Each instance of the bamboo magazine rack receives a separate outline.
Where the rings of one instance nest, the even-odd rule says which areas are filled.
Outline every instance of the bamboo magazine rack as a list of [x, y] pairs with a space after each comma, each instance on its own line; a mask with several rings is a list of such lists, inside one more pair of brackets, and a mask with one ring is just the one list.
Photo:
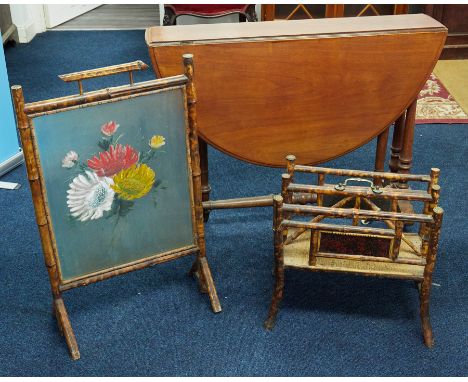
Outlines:
[[[430, 175], [418, 175], [322, 168], [295, 164], [295, 157], [291, 155], [287, 157], [287, 173], [282, 175], [282, 193], [274, 197], [274, 224], [275, 285], [268, 317], [264, 325], [268, 329], [273, 328], [283, 294], [285, 267], [314, 271], [339, 272], [368, 276], [374, 276], [414, 280], [419, 289], [421, 319], [425, 344], [430, 347], [434, 344], [429, 315], [429, 304], [432, 276], [436, 258], [443, 211], [438, 205], [440, 190], [438, 183], [440, 169], [432, 168]], [[404, 213], [398, 211], [398, 203], [403, 200], [422, 203], [422, 213]], [[317, 174], [317, 185], [294, 183], [294, 177], [297, 172]], [[318, 197], [316, 205], [303, 205], [296, 202], [300, 194], [314, 194]], [[398, 182], [426, 184], [425, 191], [411, 188], [402, 189], [391, 185]], [[404, 232], [404, 224], [418, 223], [418, 233]], [[325, 183], [328, 176], [348, 178], [337, 184]], [[366, 185], [350, 185], [354, 182]], [[385, 183], [386, 187], [376, 186]], [[310, 217], [305, 220], [299, 216]], [[343, 224], [343, 220], [350, 221]]]

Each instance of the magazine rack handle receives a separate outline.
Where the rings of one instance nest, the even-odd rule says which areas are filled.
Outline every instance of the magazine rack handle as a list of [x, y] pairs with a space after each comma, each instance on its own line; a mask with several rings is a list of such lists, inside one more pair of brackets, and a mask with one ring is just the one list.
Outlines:
[[361, 178], [357, 178], [351, 177], [352, 178], [347, 178], [344, 182], [338, 183], [335, 187], [336, 190], [341, 191], [345, 190], [346, 186], [349, 181], [362, 182], [369, 183], [371, 190], [376, 194], [381, 194], [382, 192], [383, 191], [370, 180]]

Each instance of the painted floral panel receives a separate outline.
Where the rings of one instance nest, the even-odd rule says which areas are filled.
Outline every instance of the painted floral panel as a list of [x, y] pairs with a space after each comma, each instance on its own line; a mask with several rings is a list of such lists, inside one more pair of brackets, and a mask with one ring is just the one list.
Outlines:
[[182, 90], [176, 89], [159, 93], [135, 97], [130, 99], [55, 113], [34, 118], [34, 125], [56, 241], [62, 275], [64, 281], [182, 247], [194, 244], [185, 134], [185, 116]]

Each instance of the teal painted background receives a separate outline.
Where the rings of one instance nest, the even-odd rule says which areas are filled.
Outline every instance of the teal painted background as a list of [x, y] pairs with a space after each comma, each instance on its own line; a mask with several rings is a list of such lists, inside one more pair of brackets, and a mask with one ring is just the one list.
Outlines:
[[[63, 280], [81, 276], [97, 271], [143, 258], [159, 253], [189, 245], [194, 243], [191, 215], [190, 194], [186, 156], [184, 98], [181, 90], [177, 89], [117, 102], [82, 108], [34, 118], [34, 124], [53, 227], [56, 239]], [[154, 135], [163, 135], [166, 140], [166, 145], [156, 151], [156, 156], [148, 164], [156, 173], [156, 181], [162, 181], [155, 191], [135, 200], [132, 209], [124, 216], [114, 215], [84, 222], [71, 218], [67, 203], [67, 191], [72, 180], [81, 171], [76, 167], [69, 169], [62, 167], [62, 158], [71, 150], [76, 152], [84, 162], [102, 150], [97, 144], [102, 135], [100, 129], [103, 124], [112, 120], [120, 124], [115, 136], [123, 135], [118, 142], [124, 145], [129, 144], [139, 151], [149, 150], [148, 140]]]
[[19, 146], [16, 131], [16, 127], [11, 97], [3, 48], [0, 49], [0, 164], [19, 152]]

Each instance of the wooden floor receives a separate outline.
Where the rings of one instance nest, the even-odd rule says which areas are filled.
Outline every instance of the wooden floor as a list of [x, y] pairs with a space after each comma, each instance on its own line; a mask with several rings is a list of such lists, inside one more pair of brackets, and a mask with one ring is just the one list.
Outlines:
[[54, 28], [51, 30], [104, 30], [127, 29], [143, 29], [160, 24], [159, 15], [159, 7], [156, 2], [155, 4], [115, 4], [103, 5], [82, 15], [77, 17]]

